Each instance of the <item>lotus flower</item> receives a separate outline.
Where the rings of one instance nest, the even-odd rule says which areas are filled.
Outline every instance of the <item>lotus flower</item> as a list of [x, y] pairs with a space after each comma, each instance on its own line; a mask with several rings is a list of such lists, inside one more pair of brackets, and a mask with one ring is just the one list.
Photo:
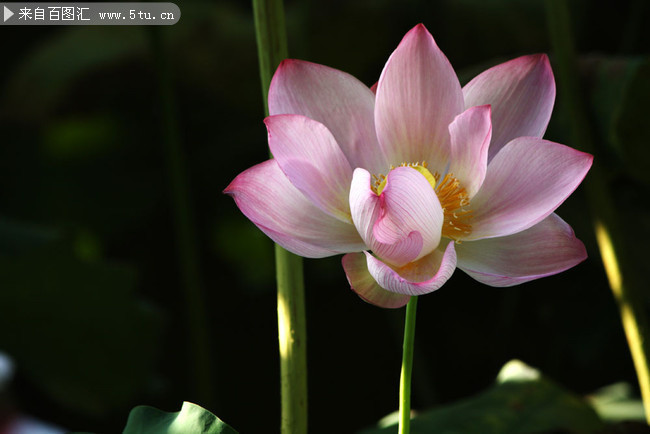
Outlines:
[[555, 81], [546, 55], [523, 56], [484, 71], [462, 88], [452, 66], [421, 23], [408, 32], [386, 63], [376, 87], [369, 88], [349, 74], [325, 66], [297, 60], [284, 60], [274, 75], [268, 95], [270, 116], [265, 119], [270, 149], [274, 157], [243, 172], [226, 188], [242, 212], [270, 238], [295, 254], [314, 259], [344, 253], [342, 264], [352, 289], [363, 299], [380, 307], [403, 307], [411, 297], [440, 289], [457, 267], [479, 281], [491, 286], [511, 286], [564, 271], [587, 258], [584, 246], [554, 210], [577, 188], [591, 166], [593, 156], [542, 138], [550, 118], [555, 96]]

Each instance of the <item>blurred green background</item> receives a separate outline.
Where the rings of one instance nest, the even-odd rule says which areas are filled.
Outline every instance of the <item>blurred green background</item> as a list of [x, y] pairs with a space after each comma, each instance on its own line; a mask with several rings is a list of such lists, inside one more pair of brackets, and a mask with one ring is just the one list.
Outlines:
[[[200, 404], [243, 433], [275, 432], [279, 426], [279, 373], [272, 243], [221, 192], [238, 173], [268, 157], [251, 4], [234, 1], [177, 2], [183, 17], [172, 27], [1, 27], [2, 62], [0, 80], [0, 350], [14, 358], [17, 372], [3, 405], [72, 430], [120, 432], [133, 405], [146, 404], [176, 412], [184, 400]], [[439, 292], [420, 298], [412, 405], [420, 410], [471, 396], [491, 385], [502, 364], [517, 357], [582, 396], [621, 380], [638, 387], [616, 307], [602, 268], [582, 186], [558, 211], [587, 246], [590, 259], [565, 273], [513, 288], [491, 288], [478, 284], [459, 271]], [[388, 57], [411, 26], [424, 22], [464, 82], [488, 67], [526, 53], [551, 52], [543, 0], [396, 0], [328, 1], [285, 1], [290, 55], [347, 71], [372, 86]], [[646, 270], [650, 237], [650, 31], [650, 4], [644, 0], [618, 2], [577, 0], [569, 1], [583, 93], [597, 147], [596, 160], [603, 162], [635, 267]], [[349, 288], [338, 257], [306, 261], [310, 425], [313, 433], [349, 432], [370, 426], [397, 407], [403, 311], [382, 310], [362, 302]], [[545, 138], [571, 145], [571, 121], [561, 103], [563, 88], [558, 86], [558, 101]], [[201, 289], [205, 328], [199, 314], [187, 308], [187, 286]], [[210, 378], [197, 379], [202, 360], [209, 365]], [[197, 321], [205, 336], [193, 337], [190, 322]]]

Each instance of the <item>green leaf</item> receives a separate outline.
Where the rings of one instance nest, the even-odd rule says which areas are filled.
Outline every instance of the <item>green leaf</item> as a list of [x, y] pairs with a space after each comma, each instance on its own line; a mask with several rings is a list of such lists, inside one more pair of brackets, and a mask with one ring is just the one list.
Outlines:
[[[494, 386], [477, 396], [421, 413], [412, 420], [411, 429], [412, 434], [424, 433], [449, 434], [453, 433], [510, 434], [526, 434], [559, 430], [574, 433], [593, 433], [603, 428], [603, 423], [593, 409], [585, 401], [565, 390], [551, 381], [542, 377], [539, 372], [518, 361], [512, 361], [504, 366]], [[392, 421], [386, 420], [380, 427], [365, 430], [358, 434], [381, 434], [397, 432], [397, 425]]]
[[210, 412], [197, 405], [188, 402], [184, 402], [182, 408], [179, 412], [171, 413], [165, 412], [149, 406], [139, 406], [134, 408], [130, 414], [125, 428], [122, 434], [238, 434], [236, 431]]
[[640, 399], [632, 396], [632, 387], [627, 383], [617, 383], [602, 388], [587, 397], [601, 418], [606, 421], [611, 422], [627, 421], [634, 420], [644, 422], [645, 418], [643, 403]]

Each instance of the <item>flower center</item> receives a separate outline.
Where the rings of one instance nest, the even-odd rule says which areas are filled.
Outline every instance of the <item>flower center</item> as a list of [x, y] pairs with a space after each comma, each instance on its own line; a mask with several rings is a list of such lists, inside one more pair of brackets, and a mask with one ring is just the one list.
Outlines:
[[433, 175], [438, 182], [435, 191], [441, 204], [444, 215], [444, 221], [442, 231], [443, 236], [457, 241], [467, 235], [471, 233], [471, 226], [470, 222], [472, 212], [469, 208], [470, 202], [469, 197], [465, 189], [461, 186], [459, 181], [450, 173], [446, 174], [440, 182], [440, 175], [436, 173]]
[[[410, 167], [421, 173], [429, 182], [434, 190], [440, 202], [444, 215], [444, 220], [442, 230], [442, 236], [452, 239], [456, 241], [471, 233], [472, 226], [470, 222], [472, 212], [469, 208], [470, 203], [468, 194], [457, 179], [452, 173], [447, 173], [441, 180], [441, 175], [436, 172], [433, 175], [427, 168], [427, 163], [423, 161], [414, 163], [403, 163], [398, 167]], [[386, 185], [386, 176], [382, 174], [378, 175], [372, 175], [375, 181], [371, 189], [380, 196]], [[391, 166], [390, 171], [396, 167]]]
[[[427, 163], [423, 161], [422, 163], [418, 162], [414, 163], [402, 163], [397, 167], [409, 167], [414, 169], [421, 173], [427, 180], [431, 185], [434, 190], [436, 186], [436, 179], [427, 168]], [[373, 191], [379, 196], [382, 192], [386, 185], [386, 176], [382, 174], [378, 175], [372, 175], [375, 181], [372, 187]], [[389, 171], [394, 169], [396, 167], [391, 165], [390, 169]]]

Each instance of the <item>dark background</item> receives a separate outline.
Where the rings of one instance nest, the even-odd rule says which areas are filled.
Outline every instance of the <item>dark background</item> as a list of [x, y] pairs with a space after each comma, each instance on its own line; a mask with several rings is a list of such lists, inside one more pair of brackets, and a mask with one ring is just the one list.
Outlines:
[[[10, 394], [4, 393], [2, 409], [29, 414], [72, 430], [119, 433], [132, 406], [146, 404], [176, 412], [184, 400], [200, 404], [243, 433], [276, 432], [279, 425], [279, 370], [272, 243], [221, 192], [238, 173], [268, 157], [251, 6], [248, 1], [178, 2], [183, 18], [173, 27], [1, 27], [2, 55], [0, 74], [0, 350], [14, 358], [17, 370]], [[636, 387], [636, 379], [618, 314], [601, 265], [582, 186], [557, 210], [586, 244], [590, 259], [565, 273], [513, 288], [492, 288], [478, 284], [459, 271], [442, 289], [419, 300], [412, 406], [421, 409], [470, 396], [490, 386], [503, 363], [518, 357], [576, 393], [586, 394], [614, 382], [627, 381]], [[290, 56], [345, 70], [372, 86], [388, 57], [409, 29], [424, 22], [464, 82], [488, 67], [523, 54], [549, 52], [555, 71], [543, 0], [317, 1], [286, 1]], [[646, 271], [650, 236], [648, 149], [650, 8], [646, 0], [616, 2], [577, 0], [569, 2], [580, 68], [580, 82], [598, 152], [626, 236], [629, 258], [637, 269]], [[338, 257], [306, 261], [310, 427], [313, 433], [353, 432], [396, 410], [404, 310], [383, 310], [362, 302], [349, 288]], [[201, 317], [188, 311], [183, 263], [192, 270], [202, 292], [210, 376], [197, 381], [195, 346], [204, 344], [191, 336], [190, 319]], [[571, 121], [561, 103], [562, 86], [546, 138], [572, 146]], [[179, 208], [191, 231], [179, 235]]]

